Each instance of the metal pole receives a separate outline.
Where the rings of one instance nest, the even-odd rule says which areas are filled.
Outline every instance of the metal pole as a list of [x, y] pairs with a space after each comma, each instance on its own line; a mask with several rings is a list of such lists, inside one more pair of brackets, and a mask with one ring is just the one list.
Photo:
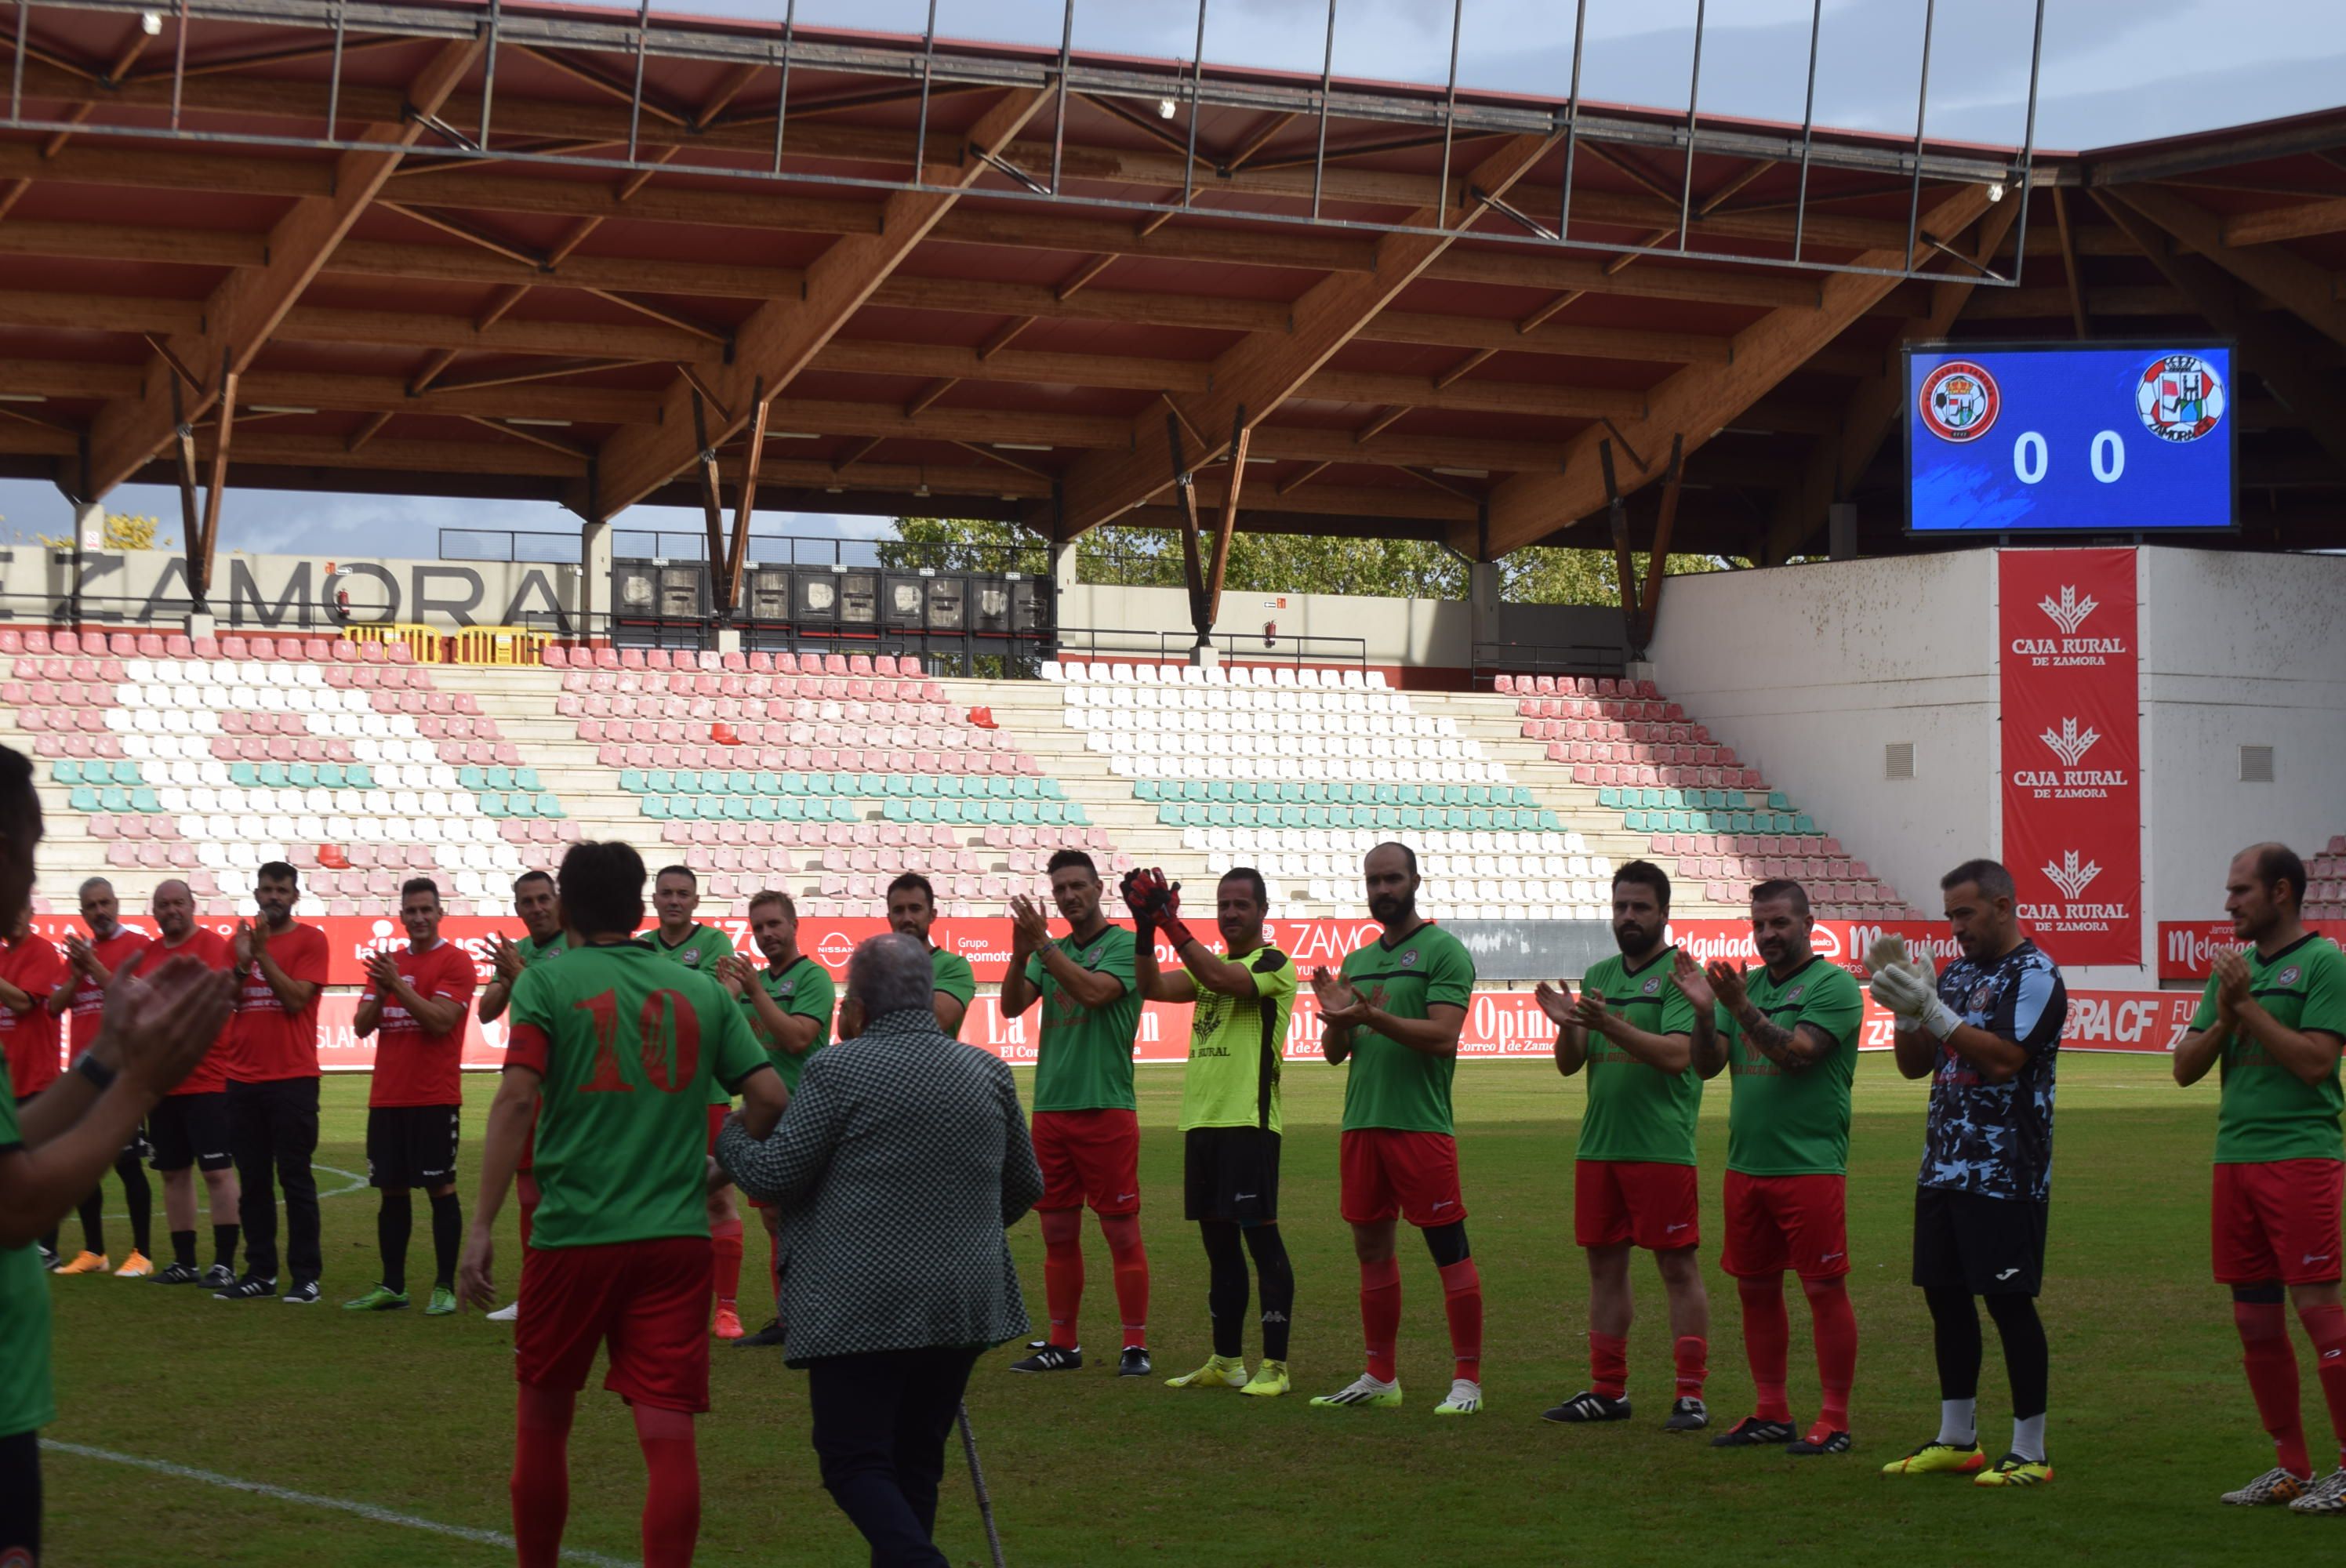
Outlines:
[[1185, 209], [1190, 206], [1194, 196], [1194, 184], [1202, 89], [1203, 51], [1207, 5], [1205, 0], [1199, 0], [1194, 48], [1189, 120], [1183, 199], [1182, 204]]
[[29, 33], [29, 0], [18, 0], [15, 47], [12, 66], [11, 98], [9, 117], [13, 121], [22, 117], [23, 78], [26, 56], [25, 46]]
[[1330, 0], [1322, 77], [1320, 90], [1321, 112], [1315, 157], [1311, 214], [1314, 220], [1320, 218], [1332, 81], [1332, 61], [1338, 0]]
[[921, 100], [917, 123], [913, 170], [913, 185], [915, 188], [925, 188], [926, 154], [925, 140], [930, 107], [934, 58], [936, 0], [929, 0], [924, 33]]
[[1913, 150], [1913, 167], [1910, 198], [1910, 216], [1905, 251], [1899, 265], [1911, 273], [1913, 270], [1913, 250], [1919, 222], [1919, 199], [1928, 96], [1931, 52], [1936, 0], [1926, 0], [1925, 25], [1921, 61], [1916, 131]]
[[[2012, 271], [2012, 283], [2018, 285], [2024, 271], [2029, 217], [2029, 204], [2033, 198], [2033, 150], [2037, 103], [2037, 90], [2045, 11], [2045, 0], [2038, 0], [2035, 12], [2029, 93], [2018, 192], [2007, 193], [2023, 203], [2017, 216], [2014, 260]], [[1992, 261], [1992, 256], [1982, 257], [1983, 263]]]
[[335, 0], [333, 10], [334, 19], [334, 35], [330, 76], [329, 101], [326, 122], [326, 137], [330, 142], [335, 140], [339, 119], [339, 99], [346, 30], [347, 0]]
[[1454, 136], [1458, 59], [1463, 22], [1463, 0], [1454, 0], [1454, 15], [1444, 117], [1444, 135], [1440, 182], [1437, 188], [1436, 229], [1446, 230], [1449, 227], [1449, 180]]
[[[188, 0], [178, 0], [169, 119], [169, 128], [175, 132], [179, 130], [188, 36], [190, 29]], [[18, 56], [20, 66], [23, 56], [21, 36]]]
[[773, 173], [778, 176], [781, 173], [788, 92], [794, 37], [796, 0], [789, 0], [786, 11], [784, 34], [780, 64], [774, 148]]
[[1569, 242], [1569, 219], [1576, 157], [1583, 46], [1587, 0], [1577, 0], [1570, 84], [1566, 113], [1566, 142], [1557, 236], [1559, 241]]
[[1687, 249], [1690, 215], [1691, 188], [1695, 153], [1695, 134], [1698, 113], [1700, 64], [1707, 11], [1707, 0], [1698, 0], [1692, 54], [1692, 65], [1687, 127], [1687, 148], [1681, 197], [1678, 249], [1682, 253]]
[[476, 138], [484, 154], [487, 152], [489, 144], [495, 72], [501, 22], [501, 0], [490, 0], [484, 71], [483, 96], [479, 131]]
[[1796, 263], [1801, 257], [1805, 218], [1805, 209], [1814, 126], [1814, 99], [1823, 0], [1815, 0], [1812, 11], [1811, 36], [1802, 127], [1802, 137], [1792, 258]]
[[1060, 188], [1073, 28], [1075, 0], [1066, 0], [1063, 23], [1063, 39], [1058, 61], [1050, 191], [1053, 196], [1058, 195]]
[[632, 166], [638, 159], [638, 136], [646, 62], [650, 0], [641, 0], [638, 20], [634, 91], [630, 102], [630, 117], [627, 160]]

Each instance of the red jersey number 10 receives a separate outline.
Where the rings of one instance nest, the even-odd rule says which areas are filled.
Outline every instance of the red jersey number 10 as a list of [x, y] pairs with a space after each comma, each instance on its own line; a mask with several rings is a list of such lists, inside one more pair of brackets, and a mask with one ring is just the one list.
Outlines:
[[[697, 1015], [688, 999], [673, 990], [659, 990], [646, 998], [637, 1021], [640, 1062], [647, 1080], [661, 1092], [674, 1094], [693, 1083], [697, 1074], [700, 1031]], [[596, 1040], [595, 1070], [590, 1079], [580, 1086], [580, 1093], [632, 1092], [633, 1086], [622, 1077], [618, 1055], [618, 1003], [615, 992], [607, 991], [572, 1005], [590, 1014]]]

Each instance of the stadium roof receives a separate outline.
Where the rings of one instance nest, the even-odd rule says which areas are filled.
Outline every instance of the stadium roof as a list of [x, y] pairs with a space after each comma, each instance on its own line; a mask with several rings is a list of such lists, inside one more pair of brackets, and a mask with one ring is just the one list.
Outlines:
[[753, 451], [760, 508], [1021, 518], [1061, 538], [1105, 521], [1173, 522], [1174, 439], [1210, 513], [1238, 472], [1243, 527], [1440, 538], [1481, 559], [1531, 543], [1606, 543], [1603, 442], [1646, 529], [1674, 441], [1684, 450], [1677, 545], [1775, 561], [1820, 545], [1830, 502], [1855, 500], [1867, 548], [1896, 549], [1896, 345], [1910, 339], [2227, 334], [2262, 388], [2240, 397], [2247, 545], [2346, 545], [2346, 112], [2084, 154], [2038, 152], [2026, 199], [2015, 151], [1629, 109], [1444, 90], [1035, 49], [804, 30], [566, 5], [199, 0], [181, 9], [36, 0], [23, 46], [0, 37], [10, 76], [0, 127], [0, 470], [95, 498], [128, 478], [196, 488], [214, 473], [224, 378], [235, 374], [225, 485], [557, 499], [595, 518], [648, 499], [734, 513]]

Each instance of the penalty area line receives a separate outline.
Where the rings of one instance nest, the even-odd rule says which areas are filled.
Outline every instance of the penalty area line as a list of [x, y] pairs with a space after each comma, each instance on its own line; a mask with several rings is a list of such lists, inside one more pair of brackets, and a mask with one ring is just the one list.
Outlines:
[[[378, 1523], [395, 1525], [490, 1546], [510, 1553], [515, 1547], [515, 1537], [505, 1532], [452, 1524], [367, 1503], [297, 1491], [179, 1464], [73, 1442], [43, 1438], [40, 1447], [46, 1451], [116, 1463], [177, 1479], [251, 1494], [281, 1502], [353, 1515]], [[561, 1552], [563, 1561], [588, 1564], [592, 1568], [631, 1568], [631, 1561], [566, 1546]]]

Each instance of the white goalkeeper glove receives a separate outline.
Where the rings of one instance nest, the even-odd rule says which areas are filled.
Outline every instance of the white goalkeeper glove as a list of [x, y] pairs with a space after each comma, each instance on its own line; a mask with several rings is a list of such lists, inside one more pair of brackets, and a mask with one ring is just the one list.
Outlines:
[[1919, 1028], [1943, 1041], [1961, 1022], [1960, 1016], [1938, 998], [1926, 962], [1888, 964], [1874, 974], [1872, 986], [1873, 999], [1895, 1016], [1899, 1030]]

